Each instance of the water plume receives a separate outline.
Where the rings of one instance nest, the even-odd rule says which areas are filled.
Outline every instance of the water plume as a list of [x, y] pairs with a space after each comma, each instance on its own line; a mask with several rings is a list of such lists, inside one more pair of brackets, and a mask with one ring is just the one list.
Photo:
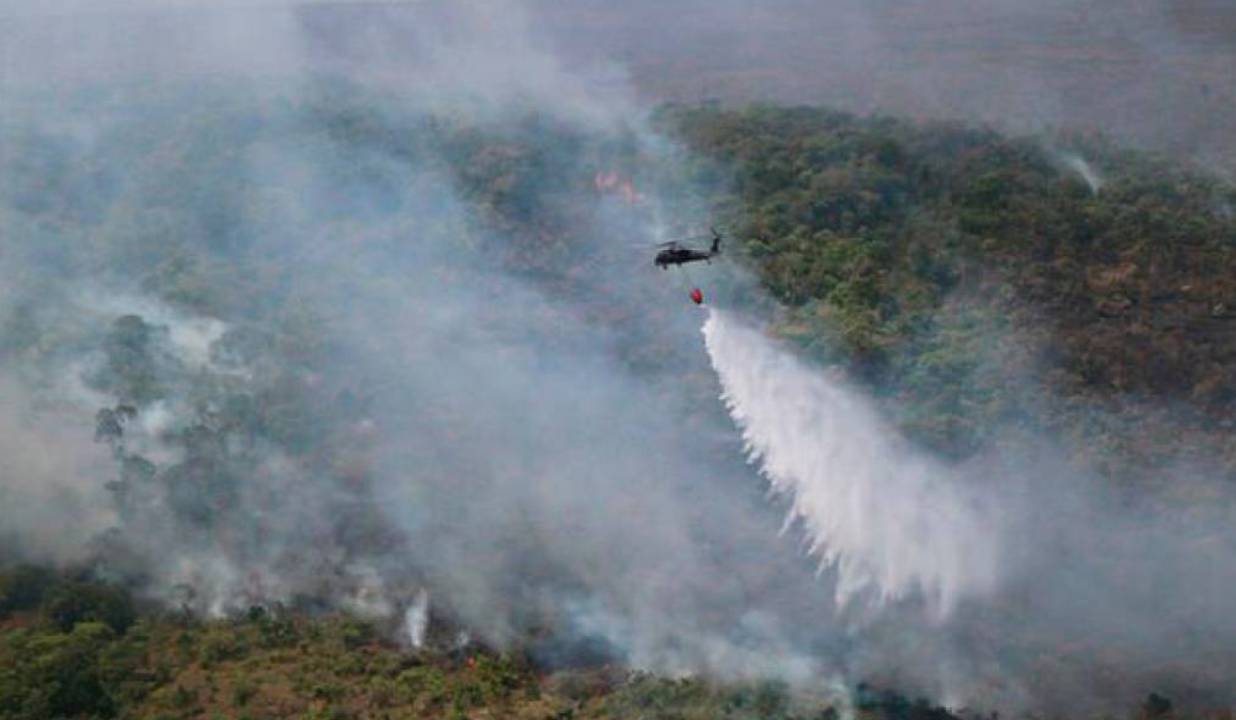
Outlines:
[[703, 328], [707, 351], [721, 382], [724, 402], [742, 432], [749, 460], [759, 466], [775, 494], [783, 496], [791, 503], [786, 525], [800, 523], [806, 532], [809, 551], [819, 559], [822, 568], [836, 568], [838, 604], [844, 606], [859, 600], [879, 604], [917, 594], [936, 616], [943, 617], [963, 598], [991, 593], [999, 578], [1000, 538], [989, 506], [970, 489], [952, 480], [944, 466], [902, 445], [857, 392], [809, 367], [728, 312], [712, 309]]

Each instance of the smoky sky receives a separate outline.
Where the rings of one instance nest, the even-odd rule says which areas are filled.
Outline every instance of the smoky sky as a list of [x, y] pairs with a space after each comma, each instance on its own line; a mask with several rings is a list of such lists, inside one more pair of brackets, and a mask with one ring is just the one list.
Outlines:
[[532, 84], [546, 69], [532, 66], [545, 61], [571, 70], [558, 78], [588, 78], [594, 92], [604, 87], [629, 89], [648, 102], [717, 100], [737, 104], [754, 101], [823, 104], [863, 113], [880, 112], [988, 123], [1017, 131], [1057, 128], [1110, 133], [1123, 140], [1230, 171], [1235, 153], [1224, 119], [1236, 109], [1236, 34], [1232, 8], [1214, 1], [1010, 0], [946, 0], [930, 3], [849, 0], [754, 2], [617, 3], [588, 0], [566, 4], [536, 1], [525, 3], [303, 3], [291, 14], [285, 2], [225, 2], [208, 12], [193, 2], [172, 3], [154, 17], [143, 2], [33, 4], [10, 1], [5, 12], [17, 18], [34, 14], [61, 18], [56, 24], [9, 23], [1, 50], [6, 82], [31, 77], [40, 82], [126, 69], [142, 74], [179, 73], [192, 66], [212, 71], [232, 62], [248, 73], [286, 71], [294, 50], [296, 67], [358, 63], [373, 77], [381, 66], [406, 81], [434, 61], [435, 50], [414, 38], [427, 31], [439, 47], [454, 45], [475, 26], [494, 37], [485, 50], [505, 60], [495, 68], [454, 55], [449, 86], [509, 75], [504, 84]]
[[565, 6], [549, 2], [533, 3], [558, 48], [577, 63], [620, 62], [641, 94], [656, 100], [824, 104], [861, 113], [877, 112], [986, 123], [1020, 132], [1056, 128], [1110, 133], [1125, 141], [1230, 170], [1236, 152], [1224, 121], [1236, 108], [1236, 19], [1229, 4], [1204, 0], [1111, 2], [1103, 0], [944, 0], [929, 3], [874, 0], [751, 2], [613, 3], [586, 0]]

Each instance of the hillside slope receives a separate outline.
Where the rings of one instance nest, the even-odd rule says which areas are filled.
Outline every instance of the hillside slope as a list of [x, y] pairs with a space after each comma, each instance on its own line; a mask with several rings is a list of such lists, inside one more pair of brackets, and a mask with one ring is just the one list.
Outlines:
[[955, 458], [973, 454], [1010, 429], [1052, 433], [1090, 450], [1112, 472], [1154, 471], [1184, 457], [1220, 459], [1229, 472], [1236, 467], [1229, 413], [1236, 391], [1236, 198], [1232, 186], [1148, 155], [1124, 151], [1097, 136], [1012, 139], [977, 129], [876, 118], [863, 119], [824, 110], [757, 108], [745, 111], [675, 110], [664, 116], [692, 148], [731, 173], [733, 192], [721, 192], [717, 202], [735, 222], [744, 260], [789, 310], [780, 330], [825, 360], [840, 361], [883, 393], [907, 432]]
[[[803, 108], [665, 108], [656, 144], [632, 131], [600, 134], [522, 107], [493, 123], [326, 81], [295, 93], [264, 87], [130, 88], [110, 100], [83, 94], [55, 110], [103, 118], [95, 134], [4, 116], [5, 160], [20, 171], [0, 175], [0, 230], [7, 239], [0, 291], [0, 371], [31, 400], [9, 406], [17, 424], [47, 422], [79, 431], [55, 451], [82, 453], [91, 472], [68, 479], [107, 510], [104, 527], [75, 527], [35, 500], [6, 506], [10, 517], [82, 535], [90, 571], [192, 616], [135, 623], [132, 609], [105, 592], [82, 604], [6, 621], [3, 710], [14, 717], [243, 713], [249, 702], [271, 713], [590, 713], [735, 717], [791, 715], [779, 695], [641, 677], [629, 705], [561, 705], [536, 696], [529, 664], [497, 659], [483, 683], [459, 659], [410, 660], [348, 620], [309, 621], [327, 609], [379, 614], [398, 624], [410, 598], [430, 586], [438, 612], [497, 646], [580, 661], [580, 642], [617, 637], [632, 647], [601, 646], [589, 661], [648, 657], [666, 667], [702, 667], [720, 655], [734, 674], [781, 668], [769, 649], [849, 651], [853, 639], [817, 618], [832, 609], [829, 586], [777, 531], [782, 517], [744, 460], [698, 342], [699, 319], [680, 278], [651, 268], [650, 243], [714, 220], [735, 240], [701, 282], [716, 303], [772, 314], [774, 330], [816, 361], [846, 369], [911, 439], [956, 462], [1057, 442], [1131, 491], [1194, 492], [1166, 469], [1210, 463], [1225, 478], [1236, 468], [1230, 421], [1236, 347], [1233, 188], [1096, 137], [1007, 138], [989, 131]], [[1035, 647], [1024, 667], [1078, 677], [1101, 647]], [[112, 668], [139, 684], [131, 697], [106, 693], [95, 660], [134, 642], [133, 656]], [[5, 492], [66, 479], [17, 462]], [[44, 549], [6, 523], [2, 561]], [[975, 638], [977, 664], [1009, 648]], [[270, 618], [279, 601], [303, 603], [307, 614]], [[263, 642], [295, 630], [295, 649]], [[892, 704], [902, 713], [932, 714], [930, 705]], [[790, 632], [747, 611], [765, 606]], [[1192, 678], [1197, 659], [1186, 654], [1177, 675]], [[29, 456], [23, 434], [5, 463]], [[883, 626], [899, 651], [902, 627]]]

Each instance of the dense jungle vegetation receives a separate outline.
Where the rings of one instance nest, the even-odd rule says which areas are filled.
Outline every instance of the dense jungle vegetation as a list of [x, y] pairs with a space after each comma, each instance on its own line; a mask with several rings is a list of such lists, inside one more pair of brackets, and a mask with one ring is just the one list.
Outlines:
[[[793, 692], [778, 682], [720, 685], [700, 679], [669, 679], [606, 666], [540, 673], [519, 655], [495, 653], [475, 644], [418, 651], [399, 647], [377, 626], [342, 614], [314, 618], [279, 607], [257, 607], [229, 620], [204, 621], [189, 614], [149, 609], [139, 614], [128, 592], [113, 585], [20, 565], [0, 575], [0, 717], [10, 720], [54, 718], [309, 718], [329, 720], [356, 718], [525, 718], [539, 720], [664, 717], [799, 720], [833, 720], [839, 712], [820, 698]], [[912, 703], [895, 695], [868, 691], [861, 698], [863, 717], [897, 720], [948, 720], [951, 716], [921, 700]]]
[[[39, 720], [46, 718], [149, 718], [157, 720], [299, 718], [346, 720], [365, 718], [515, 718], [535, 720], [674, 718], [681, 720], [836, 720], [843, 715], [861, 720], [983, 720], [989, 716], [962, 711], [960, 716], [927, 701], [860, 684], [844, 705], [834, 695], [792, 690], [781, 682], [718, 683], [699, 678], [666, 678], [612, 666], [584, 666], [545, 672], [517, 653], [496, 653], [480, 645], [437, 642], [430, 649], [413, 650], [393, 642], [383, 627], [344, 614], [312, 615], [280, 606], [252, 608], [227, 620], [205, 620], [190, 613], [140, 606], [124, 588], [90, 578], [89, 570], [55, 571], [21, 564], [0, 573], [0, 719]], [[1141, 720], [1176, 718], [1170, 699], [1151, 692], [1131, 716]]]
[[[346, 90], [335, 89], [305, 107], [220, 100], [207, 94], [183, 101], [193, 112], [146, 116], [172, 129], [155, 137], [125, 125], [84, 153], [50, 131], [11, 124], [9, 167], [0, 178], [0, 209], [8, 229], [41, 239], [33, 260], [40, 272], [109, 278], [182, 309], [230, 323], [212, 353], [253, 371], [243, 378], [191, 370], [159, 351], [157, 321], [126, 315], [83, 335], [107, 360], [86, 382], [113, 402], [96, 410], [97, 437], [117, 461], [111, 496], [129, 533], [147, 531], [154, 484], [166, 486], [175, 527], [226, 535], [260, 447], [277, 447], [344, 497], [365, 496], [365, 440], [354, 430], [371, 389], [320, 378], [336, 319], [307, 311], [283, 266], [297, 252], [272, 256], [254, 250], [262, 225], [239, 221], [255, 206], [278, 207], [309, 222], [265, 229], [284, 237], [333, 238], [359, 256], [400, 240], [404, 173], [388, 172], [391, 157], [429, 166], [461, 188], [474, 221], [434, 228], [474, 261], [536, 282], [586, 316], [621, 330], [623, 359], [650, 372], [672, 372], [679, 359], [657, 340], [658, 308], [627, 312], [608, 303], [626, 290], [606, 274], [628, 272], [614, 262], [648, 263], [626, 248], [578, 242], [590, 222], [575, 206], [595, 199], [595, 174], [616, 168], [644, 192], [660, 192], [701, 219], [714, 216], [735, 238], [730, 256], [777, 301], [775, 330], [821, 363], [838, 365], [871, 391], [908, 438], [959, 461], [1046, 437], [1061, 438], [1079, 462], [1135, 488], [1168, 486], [1160, 472], [1181, 462], [1207, 463], [1236, 478], [1236, 444], [1230, 412], [1236, 386], [1236, 190], [1204, 174], [1094, 137], [1006, 138], [992, 131], [801, 108], [664, 108], [654, 124], [684, 148], [670, 159], [646, 157], [636, 142], [600, 144], [533, 112], [499, 131], [446, 116], [395, 124]], [[414, 653], [390, 643], [386, 629], [310, 608], [262, 608], [222, 621], [145, 606], [129, 593], [143, 563], [124, 554], [123, 529], [99, 541], [96, 564], [66, 572], [14, 565], [0, 577], [0, 718], [528, 717], [833, 718], [839, 710], [775, 684], [722, 686], [590, 668], [544, 673], [527, 658], [471, 646]], [[247, 150], [276, 151], [323, 133], [338, 145], [337, 172], [389, 188], [387, 195], [331, 194], [329, 188], [278, 188], [236, 179]], [[170, 395], [169, 384], [183, 385], [198, 414], [191, 427], [168, 439], [179, 459], [162, 463], [125, 444], [128, 418]], [[1, 321], [0, 360], [54, 363], [65, 347], [45, 335], [48, 309], [25, 303]], [[859, 718], [941, 720], [945, 711], [890, 694], [860, 694]], [[358, 501], [351, 514], [331, 519], [355, 546], [380, 549], [393, 542], [374, 509]], [[720, 270], [717, 295], [742, 304], [752, 297], [733, 271]], [[1167, 717], [1171, 703], [1152, 695], [1139, 716]], [[693, 378], [703, 398], [714, 391], [707, 379]], [[1103, 180], [1088, 183], [1079, 159]], [[118, 166], [143, 182], [120, 182]]]
[[1023, 430], [1065, 437], [1095, 468], [1135, 483], [1183, 458], [1219, 458], [1227, 475], [1236, 470], [1230, 410], [1236, 395], [1236, 194], [1231, 185], [1161, 157], [1128, 151], [1095, 136], [1008, 138], [976, 128], [857, 117], [818, 109], [768, 108], [732, 112], [701, 109], [669, 110], [663, 118], [694, 150], [719, 163], [693, 169], [701, 181], [716, 181], [720, 204], [736, 224], [744, 261], [788, 310], [779, 331], [825, 362], [840, 362], [880, 394], [907, 434], [954, 458], [968, 457]]

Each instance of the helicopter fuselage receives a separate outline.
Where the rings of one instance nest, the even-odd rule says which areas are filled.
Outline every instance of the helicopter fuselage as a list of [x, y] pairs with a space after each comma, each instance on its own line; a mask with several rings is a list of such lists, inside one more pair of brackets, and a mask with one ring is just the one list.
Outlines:
[[671, 247], [659, 252], [654, 259], [654, 264], [662, 269], [666, 269], [671, 265], [681, 265], [687, 263], [701, 261], [709, 261], [715, 253], [678, 247]]

